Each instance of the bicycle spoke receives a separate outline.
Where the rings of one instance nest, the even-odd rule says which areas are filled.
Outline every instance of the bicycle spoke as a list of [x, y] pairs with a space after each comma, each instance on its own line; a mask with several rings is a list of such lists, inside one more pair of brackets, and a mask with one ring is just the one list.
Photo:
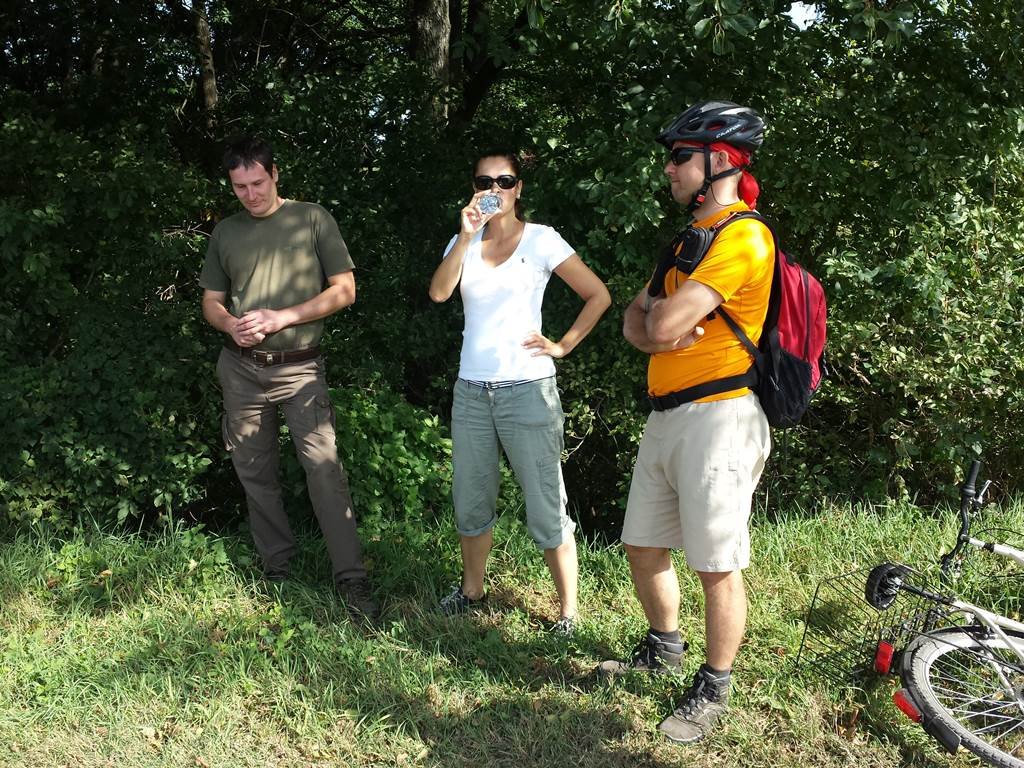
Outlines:
[[[977, 737], [1011, 754], [1019, 755], [1024, 747], [1024, 718], [1021, 711], [1018, 689], [1023, 676], [1016, 658], [1007, 658], [1014, 650], [998, 646], [998, 641], [979, 640], [977, 645], [964, 647], [961, 636], [938, 642], [943, 650], [937, 655], [928, 672], [929, 682], [933, 694], [951, 716], [963, 724]], [[1010, 691], [1005, 688], [1004, 679], [1010, 683]]]
[[[1001, 738], [1004, 738], [1010, 734], [1015, 730], [1020, 728], [1021, 723], [1018, 721], [1012, 725], [1009, 729], [1001, 732], [996, 731]], [[975, 731], [976, 734], [993, 733], [996, 726], [993, 725], [980, 728]]]

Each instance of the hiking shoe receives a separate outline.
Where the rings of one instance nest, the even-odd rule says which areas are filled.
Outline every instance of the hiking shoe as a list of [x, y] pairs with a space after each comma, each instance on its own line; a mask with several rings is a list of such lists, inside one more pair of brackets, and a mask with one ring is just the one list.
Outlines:
[[567, 638], [571, 637], [574, 633], [576, 628], [576, 623], [574, 617], [563, 616], [548, 629], [548, 633], [552, 635]]
[[684, 695], [682, 705], [658, 725], [658, 729], [673, 743], [687, 744], [699, 741], [713, 728], [727, 708], [730, 680], [717, 678], [707, 670], [706, 665], [702, 665], [695, 675], [691, 685]]
[[379, 616], [379, 607], [373, 595], [369, 580], [363, 576], [337, 581], [337, 588], [349, 612], [354, 619], [361, 620], [375, 621]]
[[648, 631], [633, 650], [629, 661], [608, 660], [601, 663], [597, 671], [599, 676], [609, 678], [635, 671], [657, 674], [678, 673], [682, 657], [688, 646], [688, 643], [666, 643]]
[[442, 614], [447, 616], [451, 616], [463, 614], [467, 612], [472, 608], [481, 604], [485, 601], [486, 595], [477, 599], [472, 599], [465, 595], [461, 585], [453, 585], [451, 592], [440, 600], [439, 609]]

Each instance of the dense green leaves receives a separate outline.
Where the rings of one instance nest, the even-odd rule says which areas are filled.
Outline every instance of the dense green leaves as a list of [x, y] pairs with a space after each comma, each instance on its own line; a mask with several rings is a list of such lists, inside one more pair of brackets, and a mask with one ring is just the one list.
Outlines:
[[[831, 304], [830, 368], [807, 426], [781, 437], [767, 474], [770, 504], [787, 497], [812, 506], [822, 495], [868, 497], [891, 493], [940, 496], [962, 458], [983, 449], [1006, 490], [1020, 488], [1024, 359], [1020, 330], [1024, 235], [1016, 203], [1024, 177], [1021, 10], [1008, 0], [889, 3], [830, 1], [816, 4], [817, 21], [800, 29], [785, 12], [786, 4], [732, 0], [486, 3], [453, 2], [449, 80], [444, 89], [410, 57], [405, 3], [208, 2], [219, 99], [213, 112], [202, 105], [192, 10], [171, 1], [132, 14], [119, 7], [54, 0], [14, 4], [28, 26], [0, 20], [0, 161], [6, 172], [0, 194], [0, 360], [8, 374], [0, 403], [7, 438], [0, 454], [0, 512], [21, 519], [69, 519], [82, 512], [113, 519], [234, 505], [238, 494], [218, 438], [219, 397], [211, 368], [218, 341], [199, 319], [197, 277], [211, 224], [238, 208], [216, 167], [221, 136], [258, 128], [276, 143], [284, 195], [321, 202], [337, 216], [358, 265], [358, 304], [328, 323], [329, 367], [339, 416], [339, 443], [360, 507], [379, 516], [438, 512], [447, 505], [447, 411], [462, 325], [457, 301], [434, 307], [424, 289], [468, 195], [470, 163], [478, 147], [509, 144], [528, 150], [524, 200], [533, 219], [554, 225], [608, 283], [616, 303], [592, 336], [559, 366], [568, 430], [566, 480], [584, 524], [615, 526], [643, 421], [644, 359], [620, 337], [621, 310], [648, 277], [657, 252], [685, 222], [665, 189], [662, 152], [651, 139], [669, 118], [699, 97], [747, 102], [764, 112], [770, 128], [754, 169], [763, 189], [760, 207], [783, 231], [784, 245], [822, 278]], [[545, 332], [557, 336], [570, 325], [580, 302], [556, 281], [548, 292]]]

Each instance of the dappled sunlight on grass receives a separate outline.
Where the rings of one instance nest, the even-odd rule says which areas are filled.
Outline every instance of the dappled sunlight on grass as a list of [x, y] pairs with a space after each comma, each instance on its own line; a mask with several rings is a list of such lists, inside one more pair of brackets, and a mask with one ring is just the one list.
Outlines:
[[[707, 766], [752, 765], [853, 767], [951, 764], [888, 704], [889, 684], [867, 692], [846, 692], [794, 674], [804, 612], [818, 578], [888, 557], [922, 561], [932, 559], [953, 534], [947, 517], [896, 504], [884, 510], [825, 506], [818, 515], [754, 521], [754, 566], [746, 572], [750, 601], [749, 630], [737, 663], [731, 715], [707, 744], [682, 750], [661, 740], [654, 729], [684, 685], [683, 679], [630, 677], [607, 685], [591, 673], [600, 659], [627, 653], [646, 626], [620, 548], [580, 544], [581, 610], [578, 633], [567, 642], [544, 631], [557, 612], [554, 587], [522, 524], [506, 516], [500, 523], [489, 575], [490, 601], [480, 612], [452, 619], [435, 613], [436, 600], [458, 566], [455, 535], [446, 527], [381, 524], [367, 546], [384, 599], [385, 621], [377, 631], [354, 627], [329, 586], [317, 536], [303, 538], [297, 573], [282, 585], [266, 585], [254, 573], [247, 542], [197, 530], [168, 532], [149, 538], [81, 534], [68, 540], [19, 535], [0, 551], [4, 600], [0, 623], [0, 765], [267, 766], [347, 765], [460, 766]], [[702, 658], [703, 624], [700, 584], [677, 557], [682, 597], [681, 626], [692, 646], [684, 666], [689, 675]], [[1001, 514], [1003, 523], [1024, 528], [1020, 507]]]

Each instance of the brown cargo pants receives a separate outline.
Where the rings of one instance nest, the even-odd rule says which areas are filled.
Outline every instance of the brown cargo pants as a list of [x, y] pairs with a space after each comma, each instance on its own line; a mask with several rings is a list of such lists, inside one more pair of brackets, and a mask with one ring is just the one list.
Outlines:
[[279, 478], [279, 405], [283, 411], [299, 460], [305, 471], [310, 500], [326, 542], [335, 580], [366, 577], [347, 476], [338, 458], [335, 437], [335, 413], [328, 394], [323, 357], [279, 365], [261, 365], [225, 347], [218, 358], [217, 372], [224, 396], [223, 438], [246, 496], [252, 536], [267, 575], [286, 576], [296, 545], [283, 504]]

